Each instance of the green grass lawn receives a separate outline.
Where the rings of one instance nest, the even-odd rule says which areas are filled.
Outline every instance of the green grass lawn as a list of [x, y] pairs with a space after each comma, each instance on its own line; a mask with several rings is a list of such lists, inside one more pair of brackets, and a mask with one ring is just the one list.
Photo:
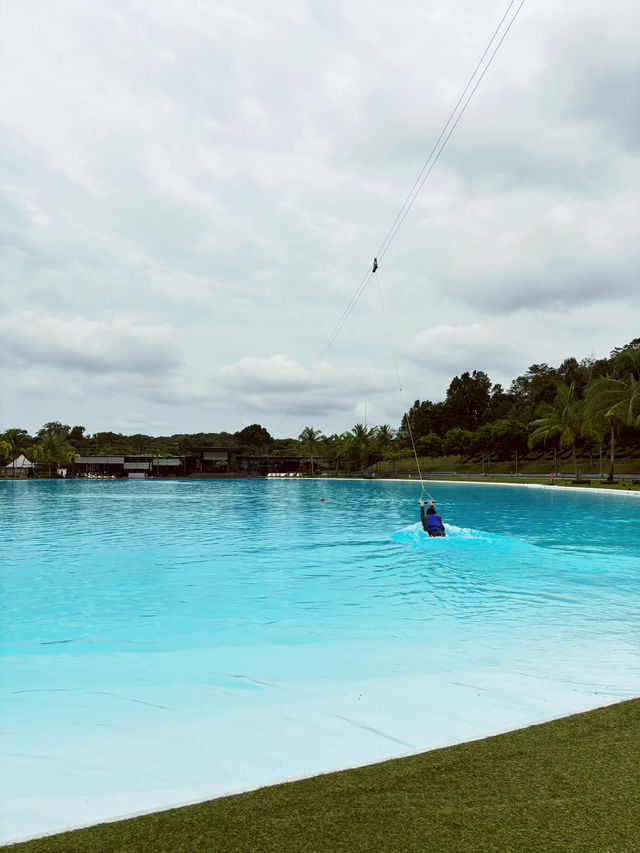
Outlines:
[[[436, 474], [425, 478], [426, 483], [439, 481], [452, 482], [510, 483], [515, 485], [536, 484], [550, 485], [549, 481], [534, 477], [520, 476], [512, 478], [501, 476], [494, 476], [488, 475], [484, 477], [475, 475], [459, 475], [452, 477], [445, 474]], [[607, 491], [640, 491], [640, 482], [633, 483], [631, 479], [622, 477], [617, 479], [611, 484], [603, 480], [586, 478], [579, 483], [574, 482], [571, 478], [562, 479], [556, 478], [553, 485], [559, 488], [594, 488]], [[415, 482], [419, 482], [417, 476]]]
[[[516, 478], [514, 461], [490, 461], [485, 458], [484, 475], [481, 458], [462, 459], [451, 457], [418, 457], [420, 471], [425, 479], [449, 479], [459, 482], [468, 479], [480, 479], [486, 482], [549, 483], [549, 473], [553, 470], [553, 459], [546, 458], [544, 454], [532, 454], [520, 460]], [[609, 485], [599, 477], [599, 461], [594, 455], [579, 458], [578, 462], [583, 478], [591, 480], [589, 485], [596, 488], [640, 490], [640, 484], [631, 481], [640, 478], [640, 458], [629, 454], [620, 457], [615, 466], [615, 485]], [[378, 477], [393, 477], [395, 473], [404, 478], [410, 471], [413, 477], [418, 477], [415, 457], [410, 457], [393, 463], [378, 462], [366, 470]], [[574, 475], [571, 460], [558, 455], [555, 481], [556, 485], [571, 486]], [[604, 479], [608, 476], [608, 464], [603, 464]]]
[[200, 851], [260, 853], [366, 851], [432, 851], [436, 853], [531, 853], [535, 851], [566, 853], [633, 853], [640, 850], [640, 698], [582, 714], [482, 740], [356, 769], [325, 775], [191, 806], [54, 836], [5, 848], [23, 853], [147, 853], [196, 853]]

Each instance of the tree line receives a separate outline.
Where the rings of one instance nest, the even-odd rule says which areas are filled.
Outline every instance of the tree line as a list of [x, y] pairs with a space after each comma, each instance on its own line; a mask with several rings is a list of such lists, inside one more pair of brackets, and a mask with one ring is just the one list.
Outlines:
[[526, 373], [513, 380], [507, 390], [491, 381], [484, 371], [466, 372], [452, 379], [444, 401], [416, 400], [395, 431], [388, 425], [369, 429], [358, 423], [350, 432], [326, 437], [311, 427], [306, 428], [298, 438], [313, 468], [313, 457], [337, 468], [362, 467], [380, 461], [392, 462], [415, 455], [434, 458], [448, 455], [469, 459], [484, 454], [497, 461], [512, 459], [517, 454], [523, 455], [539, 446], [570, 453], [576, 479], [581, 479], [578, 454], [606, 442], [609, 446], [609, 480], [613, 480], [617, 440], [633, 447], [640, 445], [640, 339], [634, 339], [628, 345], [614, 349], [606, 360], [566, 358], [557, 369], [545, 363], [531, 365]]
[[357, 423], [350, 431], [326, 436], [313, 426], [306, 426], [297, 438], [275, 439], [258, 423], [235, 432], [180, 434], [161, 437], [103, 432], [87, 435], [84, 426], [69, 426], [56, 421], [46, 423], [33, 437], [21, 428], [9, 428], [0, 437], [0, 464], [7, 465], [23, 454], [35, 464], [51, 470], [82, 455], [124, 455], [189, 456], [195, 447], [212, 446], [241, 448], [249, 454], [294, 455], [301, 458], [301, 463], [312, 475], [319, 470], [355, 472], [379, 461], [391, 464], [414, 455], [433, 457], [451, 455], [465, 459], [484, 454], [501, 461], [541, 446], [571, 452], [576, 479], [581, 476], [577, 461], [579, 453], [595, 444], [608, 443], [610, 464], [609, 479], [613, 479], [617, 440], [636, 447], [640, 440], [640, 337], [625, 346], [614, 349], [606, 359], [567, 357], [557, 369], [544, 363], [531, 365], [525, 374], [514, 379], [508, 388], [492, 383], [487, 374], [477, 369], [452, 378], [443, 401], [416, 400], [396, 429], [388, 424], [370, 427]]
[[493, 384], [483, 371], [467, 372], [453, 379], [442, 402], [416, 401], [402, 421], [399, 434], [406, 441], [411, 439], [426, 456], [452, 454], [463, 457], [486, 453], [501, 461], [541, 445], [571, 452], [576, 479], [581, 477], [576, 454], [594, 444], [609, 443], [610, 463], [609, 479], [613, 479], [616, 438], [635, 446], [640, 440], [640, 338], [623, 347], [614, 349], [607, 359], [586, 358], [579, 362], [574, 357], [566, 358], [557, 369], [545, 363], [531, 365], [525, 374], [514, 379], [506, 391], [500, 384]]

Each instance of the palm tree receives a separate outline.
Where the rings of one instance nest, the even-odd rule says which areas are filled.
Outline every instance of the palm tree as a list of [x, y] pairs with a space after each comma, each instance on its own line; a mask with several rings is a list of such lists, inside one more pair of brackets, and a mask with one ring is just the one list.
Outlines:
[[395, 430], [388, 424], [384, 424], [374, 429], [375, 438], [378, 448], [382, 454], [389, 449], [392, 444], [395, 437]]
[[10, 445], [10, 450], [9, 455], [12, 459], [13, 465], [13, 475], [15, 478], [15, 460], [22, 454], [24, 454], [31, 440], [26, 430], [19, 428], [9, 428], [2, 436], [3, 440]]
[[37, 464], [43, 462], [45, 457], [42, 445], [38, 443], [34, 443], [26, 449], [25, 454], [29, 461], [33, 463], [34, 467], [33, 474], [37, 477]]
[[636, 378], [640, 378], [640, 345], [636, 346], [629, 346], [618, 354], [616, 361], [616, 366], [619, 372], [623, 374], [636, 374]]
[[385, 472], [388, 472], [389, 462], [396, 432], [389, 424], [384, 424], [375, 428], [375, 440], [377, 451], [377, 458], [386, 461]]
[[322, 439], [322, 434], [320, 430], [315, 430], [312, 425], [304, 428], [298, 438], [303, 443], [303, 448], [308, 454], [310, 458], [310, 472], [311, 476], [314, 476], [314, 453], [318, 443]]
[[0, 438], [0, 457], [2, 468], [2, 476], [6, 476], [6, 472], [4, 467], [5, 463], [9, 460], [11, 452], [11, 447], [10, 443]]
[[615, 442], [616, 430], [625, 426], [640, 428], [640, 347], [630, 347], [620, 352], [616, 360], [616, 369], [620, 373], [620, 377], [604, 376], [593, 380], [588, 386], [585, 392], [586, 405], [585, 413], [592, 430], [600, 434], [608, 429], [610, 437], [610, 467], [607, 481], [611, 482], [614, 478]]
[[57, 467], [60, 462], [68, 462], [78, 456], [76, 449], [67, 441], [68, 433], [63, 427], [54, 425], [41, 436], [40, 445], [42, 449], [43, 461], [47, 462], [49, 467], [49, 476], [51, 476], [51, 467]]
[[561, 381], [557, 386], [555, 398], [553, 404], [545, 403], [541, 404], [538, 409], [539, 417], [531, 422], [530, 426], [534, 428], [529, 437], [528, 443], [530, 448], [541, 442], [546, 443], [549, 438], [558, 437], [560, 448], [571, 448], [572, 458], [576, 480], [581, 479], [581, 473], [578, 468], [575, 447], [576, 441], [582, 433], [584, 404], [575, 396], [575, 381], [568, 385]]
[[330, 436], [322, 438], [323, 454], [328, 463], [332, 464], [334, 472], [338, 471], [341, 462], [345, 455], [345, 434], [337, 434], [335, 433]]
[[341, 465], [351, 471], [351, 459], [353, 452], [353, 437], [350, 431], [345, 431], [338, 436], [338, 455]]
[[367, 428], [361, 424], [356, 424], [351, 431], [353, 446], [358, 451], [359, 461], [359, 466], [361, 470], [364, 468], [364, 463], [365, 455], [370, 447], [374, 431], [374, 428]]

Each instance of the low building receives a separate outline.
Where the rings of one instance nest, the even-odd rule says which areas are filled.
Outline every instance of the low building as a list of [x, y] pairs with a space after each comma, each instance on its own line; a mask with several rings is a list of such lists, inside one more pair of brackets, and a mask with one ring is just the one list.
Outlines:
[[207, 447], [193, 449], [188, 456], [163, 458], [149, 455], [105, 456], [82, 456], [69, 466], [68, 476], [73, 477], [102, 476], [134, 479], [180, 477], [227, 477], [264, 476], [275, 473], [296, 473], [300, 466], [298, 456], [279, 456], [253, 455], [242, 453], [243, 448], [233, 447]]
[[164, 477], [185, 476], [185, 462], [184, 457], [173, 457], [165, 458], [148, 455], [134, 456], [86, 456], [80, 457], [69, 467], [69, 476], [110, 476], [131, 478]]
[[70, 472], [71, 476], [85, 476], [89, 474], [108, 476], [125, 476], [124, 471], [125, 456], [79, 456], [70, 466]]
[[192, 449], [191, 455], [185, 458], [186, 471], [189, 476], [205, 475], [212, 476], [234, 475], [245, 476], [266, 475], [270, 473], [296, 473], [299, 469], [299, 460], [297, 456], [275, 456], [246, 454], [243, 447], [201, 447]]
[[2, 474], [6, 477], [18, 477], [33, 476], [34, 470], [34, 464], [30, 461], [21, 453], [17, 458], [8, 464], [2, 467]]
[[235, 447], [195, 447], [190, 451], [190, 455], [185, 458], [186, 471], [187, 475], [206, 474], [210, 475], [237, 472], [236, 458], [242, 449]]
[[238, 455], [237, 460], [238, 470], [243, 473], [267, 476], [267, 474], [282, 473], [295, 473], [299, 471], [300, 463], [298, 456], [266, 456]]

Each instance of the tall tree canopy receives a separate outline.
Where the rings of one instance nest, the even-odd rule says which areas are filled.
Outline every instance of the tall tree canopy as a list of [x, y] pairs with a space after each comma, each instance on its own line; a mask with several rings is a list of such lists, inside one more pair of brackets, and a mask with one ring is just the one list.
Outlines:
[[255, 448], [262, 448], [269, 447], [273, 440], [268, 431], [258, 423], [250, 425], [235, 433], [234, 436], [239, 445], [244, 445]]
[[455, 420], [455, 426], [463, 429], [474, 430], [480, 425], [489, 406], [491, 397], [490, 393], [492, 384], [487, 374], [482, 371], [474, 370], [472, 374], [466, 372], [452, 380], [446, 393], [446, 407], [449, 418]]

